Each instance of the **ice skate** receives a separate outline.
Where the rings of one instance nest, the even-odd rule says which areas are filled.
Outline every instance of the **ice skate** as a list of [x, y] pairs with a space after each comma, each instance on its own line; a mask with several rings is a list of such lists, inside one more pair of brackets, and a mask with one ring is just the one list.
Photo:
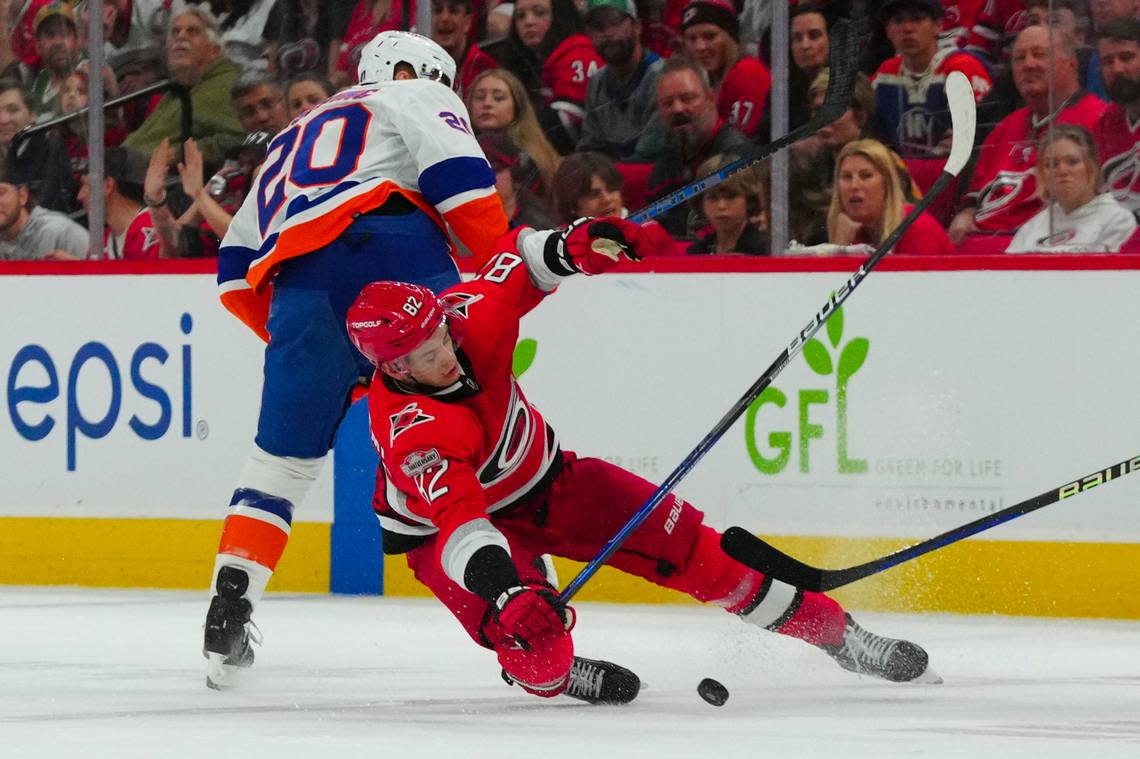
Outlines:
[[248, 575], [241, 569], [234, 567], [224, 567], [219, 571], [216, 587], [217, 594], [211, 599], [205, 625], [203, 655], [208, 659], [206, 685], [216, 691], [232, 686], [232, 669], [252, 666], [255, 657], [251, 643], [260, 642], [260, 638], [254, 634], [251, 620], [252, 604], [243, 595], [248, 587]]
[[641, 687], [641, 682], [638, 676], [630, 670], [610, 662], [574, 656], [569, 682], [564, 695], [593, 704], [624, 704], [632, 702], [637, 696]]
[[934, 684], [941, 683], [943, 679], [929, 667], [929, 660], [926, 651], [919, 646], [909, 641], [879, 636], [864, 629], [847, 614], [843, 643], [837, 645], [821, 647], [845, 669], [860, 674], [864, 674], [895, 682], [910, 682]]

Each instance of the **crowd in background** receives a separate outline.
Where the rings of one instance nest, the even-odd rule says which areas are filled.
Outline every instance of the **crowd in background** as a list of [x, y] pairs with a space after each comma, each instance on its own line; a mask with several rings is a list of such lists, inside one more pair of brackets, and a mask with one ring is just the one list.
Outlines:
[[[953, 70], [967, 75], [979, 107], [975, 157], [954, 187], [939, 197], [895, 246], [894, 254], [1140, 251], [1140, 0], [841, 0], [789, 3], [789, 128], [805, 123], [823, 102], [829, 81], [830, 31], [841, 17], [866, 16], [872, 26], [848, 108], [841, 118], [790, 148], [788, 197], [772, 198], [770, 166], [764, 161], [658, 218], [652, 228], [660, 255], [774, 254], [769, 237], [769, 202], [786, 203], [793, 255], [829, 254], [883, 241], [939, 175], [953, 137], [943, 82]], [[359, 49], [379, 31], [414, 28], [417, 0], [103, 0], [106, 68], [95, 74], [86, 61], [88, 6], [52, 0], [0, 0], [0, 260], [136, 259], [214, 256], [232, 215], [254, 185], [269, 142], [294, 118], [354, 81]], [[770, 138], [771, 0], [432, 0], [429, 35], [457, 61], [454, 89], [466, 104], [511, 223], [553, 228], [583, 215], [624, 214], [739, 159]], [[169, 79], [172, 89], [146, 94], [105, 111], [104, 248], [90, 252], [86, 228], [88, 132], [85, 109], [92, 75], [99, 77], [108, 100]], [[190, 101], [192, 120], [184, 125], [182, 98]]]

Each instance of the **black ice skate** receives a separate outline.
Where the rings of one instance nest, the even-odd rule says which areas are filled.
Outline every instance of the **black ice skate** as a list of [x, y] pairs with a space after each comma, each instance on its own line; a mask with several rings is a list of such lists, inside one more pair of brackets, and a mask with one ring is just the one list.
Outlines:
[[216, 594], [211, 600], [205, 624], [203, 655], [208, 659], [207, 686], [213, 689], [224, 689], [230, 685], [229, 668], [251, 666], [254, 661], [253, 642], [260, 642], [259, 638], [251, 633], [251, 602], [243, 596], [248, 587], [248, 575], [242, 569], [226, 566], [219, 571], [216, 586]]
[[[574, 656], [568, 683], [563, 695], [593, 704], [625, 704], [634, 700], [640, 691], [641, 681], [635, 673], [614, 663]], [[515, 681], [502, 669], [501, 675], [506, 684], [513, 685]]]
[[860, 674], [864, 674], [895, 682], [942, 683], [941, 677], [930, 668], [927, 652], [912, 642], [880, 636], [865, 630], [847, 614], [844, 638], [842, 644], [831, 646], [820, 646], [845, 669]]
[[564, 694], [573, 698], [593, 704], [624, 704], [634, 701], [640, 690], [641, 682], [638, 676], [630, 670], [610, 662], [574, 656], [569, 682]]

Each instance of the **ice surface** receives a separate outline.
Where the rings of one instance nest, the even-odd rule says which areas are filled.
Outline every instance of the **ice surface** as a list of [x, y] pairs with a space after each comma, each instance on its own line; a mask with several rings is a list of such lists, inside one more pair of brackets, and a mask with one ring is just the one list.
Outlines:
[[[841, 670], [821, 651], [743, 624], [716, 610], [694, 607], [581, 604], [575, 638], [578, 654], [616, 660], [634, 669], [649, 684], [637, 701], [626, 707], [592, 707], [569, 699], [539, 700], [501, 682], [493, 655], [473, 644], [441, 606], [428, 600], [282, 595], [268, 597], [255, 614], [266, 638], [256, 663], [234, 690], [220, 693], [206, 689], [200, 647], [206, 600], [201, 593], [70, 589], [0, 588], [0, 758], [239, 757], [307, 758], [478, 757], [541, 759], [599, 759], [603, 757], [775, 757], [845, 759], [911, 757], [1140, 758], [1140, 623], [983, 617], [856, 615], [872, 631], [911, 638], [925, 646], [946, 682], [940, 686], [902, 686], [861, 678]], [[699, 699], [695, 685], [706, 675], [722, 681], [732, 693], [726, 706], [717, 709]]]

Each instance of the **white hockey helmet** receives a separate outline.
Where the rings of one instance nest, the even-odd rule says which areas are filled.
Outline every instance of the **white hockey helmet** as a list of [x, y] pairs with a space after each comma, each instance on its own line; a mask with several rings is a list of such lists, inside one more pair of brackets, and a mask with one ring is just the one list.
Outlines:
[[395, 66], [402, 62], [410, 64], [418, 77], [439, 81], [446, 76], [448, 86], [455, 81], [456, 67], [454, 60], [445, 50], [431, 39], [415, 33], [399, 31], [385, 31], [378, 34], [362, 48], [358, 68], [358, 82], [365, 85], [394, 80]]

